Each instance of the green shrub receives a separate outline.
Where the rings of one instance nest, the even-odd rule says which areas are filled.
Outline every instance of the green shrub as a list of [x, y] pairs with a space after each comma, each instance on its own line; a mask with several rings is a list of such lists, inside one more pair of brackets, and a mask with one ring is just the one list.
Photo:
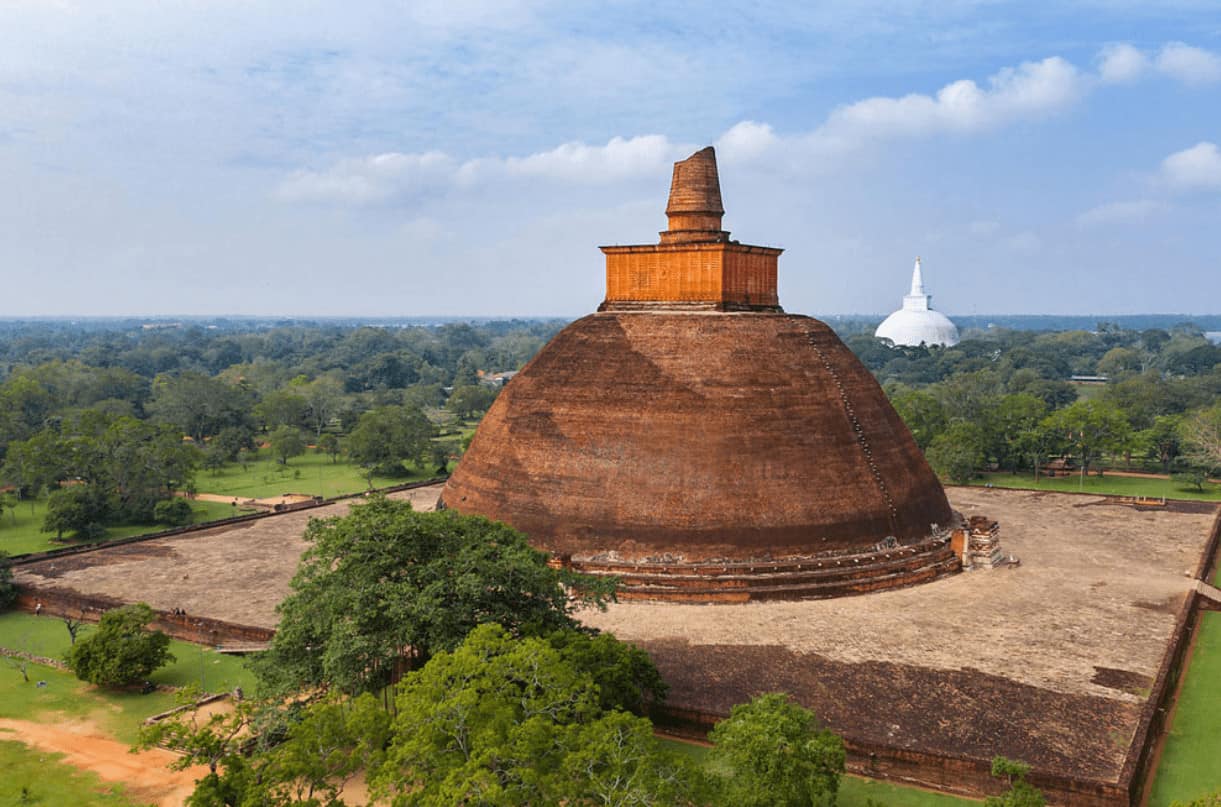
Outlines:
[[160, 501], [154, 506], [154, 517], [157, 522], [173, 526], [182, 526], [190, 523], [194, 517], [190, 503], [184, 498], [176, 497]]
[[154, 612], [147, 604], [139, 603], [114, 609], [103, 614], [95, 631], [71, 647], [66, 657], [66, 661], [79, 679], [101, 686], [118, 688], [146, 679], [153, 671], [176, 658], [169, 650], [170, 638], [161, 631], [147, 631], [146, 626], [154, 619]]

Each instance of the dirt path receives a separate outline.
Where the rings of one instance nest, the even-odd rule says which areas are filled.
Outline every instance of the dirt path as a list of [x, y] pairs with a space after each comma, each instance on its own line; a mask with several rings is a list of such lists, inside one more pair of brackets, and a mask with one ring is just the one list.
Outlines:
[[176, 495], [193, 500], [233, 504], [240, 506], [254, 506], [270, 508], [278, 504], [287, 505], [313, 500], [313, 496], [305, 494], [284, 494], [277, 496], [258, 498], [206, 493], [198, 493], [190, 495], [180, 491]]
[[194, 789], [195, 780], [207, 774], [207, 767], [199, 766], [182, 771], [171, 771], [167, 766], [178, 757], [163, 749], [153, 749], [133, 754], [129, 752], [129, 746], [109, 737], [88, 721], [73, 721], [52, 725], [9, 719], [0, 719], [0, 738], [18, 740], [33, 748], [46, 752], [62, 753], [64, 762], [82, 770], [94, 772], [104, 781], [122, 783], [133, 801], [154, 803], [163, 807], [180, 807]]

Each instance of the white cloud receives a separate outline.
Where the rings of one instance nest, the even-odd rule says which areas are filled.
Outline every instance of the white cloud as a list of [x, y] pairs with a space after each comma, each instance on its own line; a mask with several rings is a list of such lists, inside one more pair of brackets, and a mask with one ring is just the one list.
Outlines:
[[1099, 73], [1102, 80], [1108, 83], [1120, 83], [1134, 80], [1147, 71], [1151, 64], [1148, 55], [1128, 43], [1118, 43], [1104, 47], [1099, 55]]
[[926, 135], [942, 132], [969, 132], [993, 127], [1018, 118], [1040, 116], [1067, 106], [1084, 92], [1084, 83], [1075, 67], [1060, 57], [1051, 57], [1041, 61], [1024, 63], [1015, 68], [1005, 68], [991, 77], [985, 88], [968, 79], [956, 81], [943, 87], [935, 95], [911, 94], [900, 98], [880, 97], [866, 99], [835, 110], [820, 131], [832, 139], [865, 137]]
[[437, 151], [418, 153], [388, 153], [362, 158], [345, 159], [322, 171], [303, 170], [292, 173], [277, 189], [277, 197], [294, 202], [331, 202], [339, 204], [366, 205], [458, 187], [470, 187], [508, 178], [537, 178], [572, 184], [611, 183], [644, 176], [653, 176], [668, 169], [671, 162], [684, 156], [689, 147], [672, 143], [662, 135], [646, 135], [630, 138], [615, 137], [602, 147], [576, 142], [562, 144], [553, 149], [521, 157], [492, 157], [471, 159], [461, 163], [451, 156]]
[[779, 139], [770, 125], [753, 121], [743, 121], [736, 124], [723, 134], [715, 143], [719, 158], [728, 162], [749, 160], [766, 153], [779, 143]]
[[1130, 82], [1153, 70], [1163, 75], [1188, 84], [1206, 84], [1221, 80], [1221, 57], [1211, 51], [1178, 42], [1165, 43], [1156, 54], [1143, 51], [1127, 43], [1118, 43], [1106, 46], [1099, 53], [1099, 78], [1105, 83], [1121, 83]]
[[[821, 124], [805, 132], [779, 134], [767, 123], [746, 119], [729, 128], [715, 142], [724, 163], [765, 161], [798, 170], [838, 164], [844, 155], [877, 140], [984, 132], [1017, 120], [1039, 119], [1074, 104], [1097, 83], [1059, 56], [1001, 69], [981, 84], [967, 78], [951, 82], [933, 94], [914, 93], [899, 97], [874, 96], [833, 109]], [[479, 188], [493, 182], [534, 179], [574, 185], [617, 183], [667, 173], [671, 161], [684, 157], [698, 145], [674, 142], [661, 133], [631, 137], [616, 137], [599, 146], [576, 141], [524, 156], [487, 156], [463, 160], [443, 152], [393, 153], [342, 160], [323, 170], [299, 170], [281, 183], [277, 196], [288, 201], [329, 201], [339, 204], [370, 204], [442, 190]], [[1163, 47], [1155, 59], [1129, 44], [1117, 43], [1100, 52], [1098, 79], [1104, 82], [1129, 82], [1146, 71], [1156, 70], [1185, 81], [1205, 81], [1218, 58], [1207, 51], [1174, 42]], [[1217, 185], [1216, 146], [1204, 143], [1167, 159], [1162, 169], [1168, 183], [1179, 188]], [[1119, 202], [1082, 213], [1077, 223], [1091, 225], [1149, 215], [1155, 210], [1142, 202]], [[1024, 234], [1011, 237], [1009, 247], [1027, 251], [1038, 248], [1037, 237]], [[993, 235], [998, 228], [984, 221], [971, 225], [973, 235]]]
[[1156, 213], [1163, 211], [1167, 207], [1164, 203], [1154, 200], [1145, 200], [1123, 201], [1103, 204], [1086, 211], [1078, 216], [1076, 220], [1079, 226], [1087, 227], [1120, 223], [1132, 223], [1146, 220]]
[[447, 185], [455, 166], [453, 159], [441, 152], [432, 151], [416, 154], [386, 153], [363, 158], [344, 159], [325, 171], [302, 170], [293, 173], [278, 187], [277, 194], [283, 200], [296, 202], [330, 202], [359, 205], [384, 201], [398, 194], [436, 189]]
[[977, 220], [970, 223], [969, 230], [972, 235], [983, 237], [987, 237], [996, 233], [1000, 228], [1000, 222], [993, 220]]
[[511, 157], [501, 161], [480, 161], [492, 169], [501, 168], [507, 175], [548, 178], [554, 180], [583, 182], [611, 182], [634, 177], [655, 175], [657, 171], [667, 169], [673, 160], [680, 159], [683, 146], [674, 144], [662, 135], [646, 135], [627, 139], [616, 136], [604, 146], [591, 146], [577, 142], [565, 143], [551, 150], [534, 154], [521, 158]]
[[1162, 161], [1162, 178], [1172, 187], [1185, 190], [1196, 189], [1221, 188], [1221, 151], [1215, 143], [1204, 141], [1184, 150], [1171, 154]]
[[1221, 57], [1209, 51], [1184, 44], [1180, 42], [1166, 44], [1160, 52], [1156, 62], [1158, 70], [1179, 80], [1189, 83], [1209, 83], [1221, 80]]

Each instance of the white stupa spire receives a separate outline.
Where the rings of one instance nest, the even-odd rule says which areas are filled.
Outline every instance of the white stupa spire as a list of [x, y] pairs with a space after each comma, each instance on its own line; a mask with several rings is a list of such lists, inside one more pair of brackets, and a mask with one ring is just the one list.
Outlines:
[[923, 286], [921, 264], [921, 257], [916, 257], [912, 277], [910, 296], [922, 296], [925, 294]]
[[923, 284], [921, 259], [917, 256], [913, 270], [910, 292], [903, 299], [903, 307], [908, 310], [917, 311], [926, 311], [930, 309], [931, 296], [925, 292]]

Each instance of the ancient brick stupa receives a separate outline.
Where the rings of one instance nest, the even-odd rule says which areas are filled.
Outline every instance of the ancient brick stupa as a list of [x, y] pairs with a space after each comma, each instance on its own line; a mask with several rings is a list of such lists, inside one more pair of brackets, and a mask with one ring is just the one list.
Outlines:
[[598, 311], [566, 327], [506, 386], [482, 423], [442, 495], [444, 506], [510, 523], [561, 562], [586, 572], [621, 576], [620, 598], [710, 601], [837, 596], [924, 582], [960, 568], [947, 540], [955, 517], [935, 476], [874, 378], [823, 322], [782, 312], [777, 293], [778, 248], [741, 245], [721, 229], [723, 212], [714, 150], [708, 147], [675, 165], [665, 230], [658, 244], [605, 247], [607, 294]]

